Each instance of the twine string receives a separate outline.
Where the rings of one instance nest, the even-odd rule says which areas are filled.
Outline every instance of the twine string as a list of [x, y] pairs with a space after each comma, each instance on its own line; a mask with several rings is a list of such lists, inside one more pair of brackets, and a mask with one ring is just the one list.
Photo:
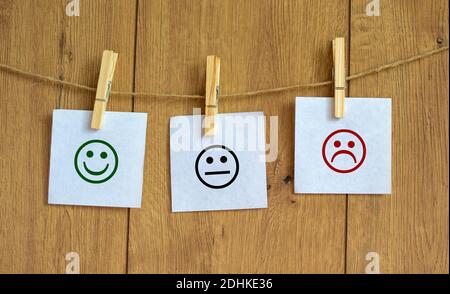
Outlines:
[[[346, 81], [354, 80], [404, 65], [408, 64], [427, 57], [449, 50], [449, 46], [445, 46], [440, 48], [431, 50], [408, 58], [399, 60], [355, 74], [346, 77]], [[51, 83], [57, 85], [69, 87], [96, 93], [97, 88], [91, 87], [77, 83], [61, 80], [53, 77], [27, 71], [8, 65], [0, 63], [0, 69], [29, 78]], [[334, 84], [332, 80], [328, 80], [326, 81], [309, 83], [266, 89], [245, 92], [220, 95], [220, 98], [232, 98], [253, 96], [290, 91], [305, 88], [315, 88]], [[141, 92], [111, 91], [110, 95], [122, 96], [145, 97], [152, 97], [156, 98], [160, 97], [175, 98], [204, 99], [204, 95], [193, 95], [173, 94], [161, 93]]]

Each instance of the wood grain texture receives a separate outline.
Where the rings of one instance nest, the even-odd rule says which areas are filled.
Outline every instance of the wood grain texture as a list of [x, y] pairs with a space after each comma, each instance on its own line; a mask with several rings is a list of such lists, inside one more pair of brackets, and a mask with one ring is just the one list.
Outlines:
[[[448, 52], [376, 75], [353, 81], [349, 84], [349, 96], [393, 97], [393, 196], [293, 195], [295, 96], [334, 96], [331, 87], [252, 97], [220, 99], [219, 112], [263, 111], [265, 116], [278, 116], [278, 152], [276, 160], [267, 164], [269, 208], [261, 210], [185, 213], [171, 213], [169, 154], [169, 117], [192, 114], [193, 107], [204, 108], [204, 101], [187, 99], [111, 97], [108, 110], [149, 112], [142, 208], [134, 210], [90, 207], [52, 206], [47, 204], [51, 125], [51, 115], [54, 108], [93, 109], [95, 94], [51, 85], [0, 71], [0, 273], [64, 273], [66, 264], [65, 254], [73, 250], [81, 255], [81, 273], [363, 273], [366, 265], [365, 257], [368, 251], [379, 252], [381, 259], [381, 271], [387, 273], [448, 273], [448, 138]], [[119, 54], [112, 90], [191, 94], [205, 94], [206, 55], [218, 55], [221, 59], [221, 94], [234, 93], [331, 79], [332, 58], [331, 39], [340, 36], [347, 38], [347, 71], [351, 74], [448, 44], [448, 4], [443, 0], [381, 0], [381, 17], [367, 17], [364, 12], [369, 0], [132, 0], [97, 0], [81, 1], [80, 17], [66, 17], [65, 7], [69, 0], [0, 0], [0, 62], [23, 69], [96, 87], [103, 49], [111, 49]], [[269, 141], [269, 124], [266, 133]]]
[[[391, 196], [349, 196], [348, 215], [348, 273], [365, 273], [365, 255], [372, 250], [380, 255], [380, 269], [382, 273], [448, 273], [449, 224], [448, 181], [448, 101], [449, 97], [448, 78], [448, 52], [430, 58], [356, 81], [350, 83], [350, 95], [357, 97], [392, 97], [393, 121], [393, 169], [393, 192]], [[366, 17], [365, 12], [366, 0], [353, 0], [351, 18], [351, 73], [357, 72], [426, 51], [448, 43], [448, 1], [397, 0], [381, 1], [381, 17]]]
[[[1, 183], [0, 188], [1, 202], [0, 273], [64, 273], [66, 265], [65, 254], [74, 250], [80, 255], [81, 273], [125, 273], [126, 266], [128, 210], [90, 207], [52, 206], [47, 204], [51, 125], [51, 117], [53, 108], [92, 109], [95, 95], [56, 87], [0, 72], [1, 130]], [[85, 84], [96, 85], [103, 49], [112, 49], [121, 53], [113, 86], [122, 89], [132, 90], [135, 28], [135, 3], [130, 1], [81, 1], [81, 14], [78, 18], [65, 16], [65, 7], [68, 1], [10, 1], [0, 0], [0, 40], [0, 61], [31, 71]], [[109, 108], [124, 111], [132, 110], [131, 97], [111, 100]]]
[[[143, 206], [141, 210], [131, 210], [129, 245], [129, 272], [134, 273], [232, 273], [293, 273], [316, 272], [343, 273], [345, 252], [345, 197], [319, 195], [299, 196], [293, 195], [294, 113], [294, 95], [330, 95], [332, 88], [241, 99], [222, 99], [219, 103], [219, 113], [234, 112], [263, 111], [266, 116], [279, 116], [279, 143], [277, 161], [267, 164], [269, 192], [269, 208], [260, 210], [183, 213], [171, 213], [169, 154], [169, 117], [177, 115], [191, 115], [194, 107], [204, 107], [204, 101], [135, 98], [135, 111], [150, 112], [145, 169]], [[331, 41], [336, 35], [346, 36], [348, 32], [348, 3], [324, 1], [209, 1], [198, 0], [194, 1], [139, 1], [136, 80], [136, 90], [188, 94], [205, 94], [205, 56], [215, 55], [221, 58], [221, 93], [228, 93], [260, 89], [305, 82], [330, 79], [332, 60]], [[310, 15], [327, 15], [319, 18]]]

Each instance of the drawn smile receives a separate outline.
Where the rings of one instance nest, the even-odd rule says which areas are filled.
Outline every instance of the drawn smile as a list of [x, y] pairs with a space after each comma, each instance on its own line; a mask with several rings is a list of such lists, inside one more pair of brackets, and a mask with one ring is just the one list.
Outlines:
[[109, 163], [107, 164], [103, 170], [99, 171], [93, 171], [88, 168], [85, 162], [83, 162], [83, 165], [85, 169], [88, 173], [92, 175], [97, 176], [101, 175], [107, 171], [109, 167]]
[[211, 172], [205, 172], [205, 175], [219, 175], [226, 174], [230, 174], [230, 171], [213, 171]]
[[357, 160], [354, 154], [351, 152], [347, 150], [341, 150], [337, 152], [332, 156], [331, 162], [333, 162], [336, 157], [340, 155], [344, 154], [348, 155], [352, 157], [354, 161], [354, 163], [357, 163]]

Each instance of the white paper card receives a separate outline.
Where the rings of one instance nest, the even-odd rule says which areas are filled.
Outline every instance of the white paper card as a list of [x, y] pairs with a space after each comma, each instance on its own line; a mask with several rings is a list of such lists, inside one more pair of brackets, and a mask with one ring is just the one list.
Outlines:
[[294, 181], [295, 193], [370, 194], [391, 194], [391, 98], [351, 98], [345, 99], [345, 111], [344, 118], [338, 119], [334, 117], [334, 98], [297, 97], [296, 102], [295, 127], [295, 177]]
[[215, 135], [208, 137], [204, 136], [202, 130], [203, 115], [196, 115], [171, 117], [170, 122], [170, 144], [172, 212], [223, 210], [267, 208], [267, 200], [266, 171], [265, 160], [265, 125], [263, 113], [259, 112], [249, 113], [220, 114], [216, 116]]
[[49, 181], [49, 204], [121, 207], [139, 208], [141, 203], [147, 120], [147, 113], [105, 112], [102, 130], [94, 130], [90, 128], [92, 111], [60, 110], [54, 110], [53, 117], [52, 138]]

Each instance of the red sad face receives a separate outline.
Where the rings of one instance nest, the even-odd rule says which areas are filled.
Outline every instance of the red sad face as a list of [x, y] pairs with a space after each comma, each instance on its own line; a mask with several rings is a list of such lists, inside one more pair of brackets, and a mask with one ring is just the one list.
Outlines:
[[366, 155], [366, 146], [364, 141], [361, 136], [352, 130], [345, 129], [341, 129], [331, 133], [325, 140], [322, 147], [322, 156], [327, 166], [334, 171], [340, 173], [350, 173], [358, 169], [364, 162]]

